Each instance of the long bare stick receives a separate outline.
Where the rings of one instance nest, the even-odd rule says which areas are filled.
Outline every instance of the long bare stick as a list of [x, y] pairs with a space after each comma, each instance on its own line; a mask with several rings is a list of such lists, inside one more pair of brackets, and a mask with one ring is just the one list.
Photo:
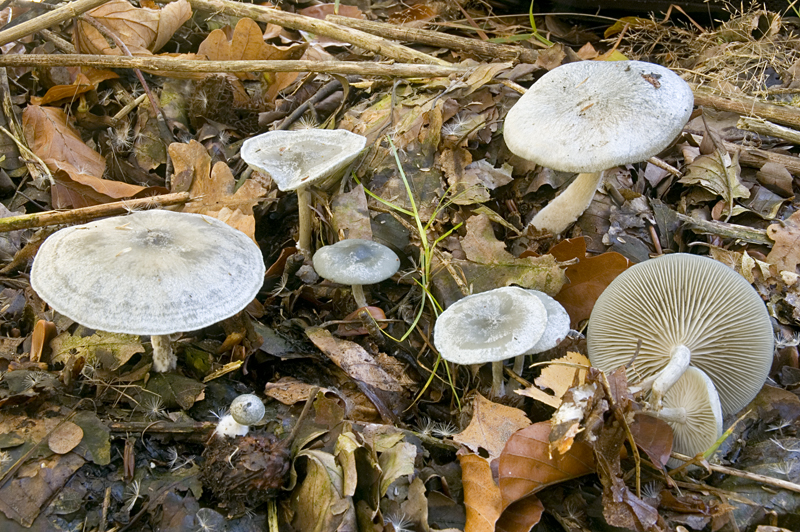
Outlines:
[[56, 25], [60, 23], [77, 17], [83, 13], [104, 4], [108, 0], [79, 0], [70, 3], [62, 7], [6, 30], [0, 32], [0, 46], [1, 46], [46, 28]]
[[[709, 464], [708, 467], [712, 472], [717, 472], [746, 479], [776, 487], [800, 493], [800, 484], [795, 483], [763, 475], [740, 470], [723, 466], [713, 464]], [[670, 456], [686, 462], [693, 460], [693, 457], [674, 452]]]

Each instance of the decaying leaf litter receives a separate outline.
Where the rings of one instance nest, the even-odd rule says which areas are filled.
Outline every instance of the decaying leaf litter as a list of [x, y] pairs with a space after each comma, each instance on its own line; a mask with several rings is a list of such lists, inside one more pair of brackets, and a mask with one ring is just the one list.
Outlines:
[[[800, 120], [793, 101], [797, 83], [797, 13], [754, 10], [726, 14], [724, 23], [679, 16], [605, 18], [541, 14], [533, 19], [486, 5], [405, 4], [282, 6], [280, 10], [225, 1], [183, 0], [165, 5], [78, 1], [85, 14], [76, 19], [26, 5], [6, 7], [6, 19], [26, 20], [0, 29], [3, 99], [3, 270], [0, 492], [2, 530], [471, 530], [669, 530], [796, 530], [800, 465], [798, 370], [797, 218], [792, 183], [800, 168], [794, 149]], [[633, 264], [676, 252], [707, 256], [735, 270], [765, 304], [776, 340], [767, 382], [746, 408], [726, 416], [719, 448], [688, 469], [664, 470], [673, 445], [671, 427], [647, 413], [632, 351], [632, 371], [587, 369], [586, 322], [605, 287]], [[91, 329], [53, 311], [29, 285], [30, 263], [42, 243], [58, 226], [171, 205], [174, 210], [217, 218], [250, 237], [265, 257], [265, 284], [244, 311], [199, 331], [177, 333], [167, 340], [178, 356], [177, 370], [155, 373], [149, 337]], [[652, 160], [607, 169], [587, 211], [559, 236], [537, 231], [526, 224], [574, 175], [538, 166], [509, 152], [502, 138], [504, 118], [523, 90], [564, 63], [627, 58], [661, 63], [690, 83], [697, 108], [675, 143]], [[492, 394], [490, 365], [458, 366], [439, 360], [432, 338], [436, 316], [465, 296], [512, 285], [553, 295], [569, 314], [574, 332], [517, 374], [506, 364], [502, 398]], [[274, 130], [343, 129], [366, 137], [366, 147], [340, 179], [309, 188], [313, 240], [309, 252], [297, 252], [298, 194], [279, 189], [268, 175], [248, 167], [239, 155], [243, 140]], [[401, 261], [398, 274], [363, 289], [370, 307], [357, 309], [349, 286], [322, 280], [312, 268], [311, 250], [350, 238], [386, 243]], [[260, 421], [235, 419], [234, 437], [219, 436], [233, 398], [250, 392], [266, 406]]]

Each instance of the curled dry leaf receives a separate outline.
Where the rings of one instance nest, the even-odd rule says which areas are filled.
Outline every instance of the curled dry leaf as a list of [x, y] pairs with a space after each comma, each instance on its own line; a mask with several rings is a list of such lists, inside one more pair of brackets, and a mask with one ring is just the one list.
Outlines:
[[549, 421], [537, 423], [515, 433], [507, 442], [499, 460], [499, 483], [505, 507], [552, 484], [595, 472], [595, 461], [592, 447], [581, 441], [575, 442], [569, 451], [562, 455], [549, 456], [549, 440], [551, 428]]
[[781, 224], [770, 225], [767, 230], [767, 235], [776, 242], [767, 257], [768, 262], [775, 265], [779, 272], [784, 271], [788, 271], [792, 273], [796, 273], [797, 264], [800, 263], [800, 211], [796, 211]]
[[[553, 360], [543, 368], [540, 376], [533, 380], [538, 388], [533, 386], [519, 390], [515, 390], [517, 394], [532, 398], [555, 408], [559, 407], [563, 396], [570, 387], [582, 384], [585, 379], [586, 371], [562, 364], [566, 363], [590, 366], [590, 362], [584, 355], [574, 352], [568, 352], [566, 356]], [[546, 393], [543, 389], [549, 389], [553, 391], [553, 395]], [[574, 376], [578, 373], [577, 382]]]
[[71, 451], [80, 444], [84, 434], [82, 429], [77, 425], [69, 421], [65, 421], [51, 433], [48, 443], [50, 450], [57, 454], [65, 454]]
[[530, 425], [530, 421], [522, 410], [495, 403], [476, 393], [473, 403], [473, 417], [465, 430], [453, 437], [454, 441], [466, 445], [472, 452], [478, 452], [481, 448], [487, 451], [489, 455], [489, 461], [499, 457], [506, 443], [513, 434], [519, 430]]
[[466, 521], [465, 532], [494, 532], [495, 524], [502, 511], [502, 495], [492, 476], [491, 467], [488, 461], [476, 454], [463, 454], [458, 456], [462, 471], [462, 479], [464, 494], [464, 502], [467, 517]]
[[666, 465], [672, 451], [673, 435], [673, 431], [669, 424], [662, 420], [650, 415], [641, 412], [636, 414], [633, 423], [630, 424], [630, 430], [638, 447], [644, 451], [650, 459], [652, 463], [662, 466]]
[[30, 103], [37, 105], [45, 105], [64, 100], [72, 100], [79, 96], [97, 88], [101, 82], [111, 79], [116, 79], [120, 76], [113, 72], [108, 70], [100, 70], [89, 67], [69, 67], [67, 70], [73, 80], [72, 84], [68, 85], [57, 85], [49, 88], [45, 95], [42, 97], [31, 96]]

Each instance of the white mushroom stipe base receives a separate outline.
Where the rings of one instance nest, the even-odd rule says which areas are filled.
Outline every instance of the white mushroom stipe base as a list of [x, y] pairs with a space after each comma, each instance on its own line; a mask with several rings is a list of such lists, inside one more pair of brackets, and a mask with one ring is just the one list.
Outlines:
[[257, 245], [243, 233], [214, 218], [201, 215], [158, 210], [151, 210], [96, 221], [63, 229], [50, 236], [39, 249], [31, 269], [31, 285], [40, 297], [58, 312], [87, 327], [103, 331], [151, 336], [154, 353], [153, 371], [168, 371], [175, 368], [176, 361], [169, 344], [169, 334], [196, 330], [214, 324], [239, 312], [255, 297], [262, 284], [265, 270], [262, 255]]
[[492, 394], [496, 396], [502, 395], [502, 361], [524, 354], [533, 348], [542, 336], [547, 325], [547, 312], [544, 305], [538, 297], [521, 288], [515, 287], [504, 287], [468, 296], [452, 304], [438, 317], [434, 327], [434, 344], [444, 360], [460, 364], [479, 364], [491, 362], [493, 375]]
[[736, 413], [754, 398], [763, 385], [772, 363], [774, 341], [770, 319], [763, 301], [743, 277], [722, 263], [706, 257], [687, 254], [672, 254], [637, 264], [620, 274], [598, 298], [589, 321], [587, 340], [589, 357], [593, 365], [608, 373], [628, 363], [637, 351], [637, 342], [641, 339], [641, 346], [627, 377], [632, 380], [638, 376], [655, 381], [654, 404], [678, 380], [688, 364], [704, 371], [716, 386], [724, 415]]
[[249, 427], [258, 423], [264, 416], [266, 410], [264, 405], [260, 398], [253, 394], [241, 394], [232, 401], [228, 414], [222, 416], [215, 430], [215, 434], [225, 437], [246, 436], [249, 431]]
[[296, 191], [298, 199], [299, 230], [298, 245], [301, 250], [310, 251], [311, 245], [311, 211], [308, 187], [340, 172], [352, 162], [366, 145], [366, 137], [344, 130], [333, 130], [312, 129], [295, 131], [271, 131], [248, 139], [242, 144], [241, 157], [249, 165], [269, 175], [275, 182], [281, 191]]
[[665, 149], [678, 135], [690, 116], [693, 106], [693, 94], [688, 84], [670, 70], [655, 64], [636, 61], [583, 61], [566, 64], [552, 70], [540, 78], [509, 111], [504, 124], [504, 141], [514, 154], [548, 168], [581, 174], [563, 192], [536, 215], [531, 222], [534, 227], [557, 234], [563, 231], [583, 213], [590, 203], [605, 170], [621, 165], [643, 161]]

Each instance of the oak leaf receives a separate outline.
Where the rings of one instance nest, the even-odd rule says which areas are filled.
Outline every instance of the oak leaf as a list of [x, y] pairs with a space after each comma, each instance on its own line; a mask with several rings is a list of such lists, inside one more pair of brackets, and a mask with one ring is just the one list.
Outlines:
[[530, 421], [522, 410], [495, 403], [477, 393], [473, 402], [473, 417], [465, 430], [453, 437], [455, 441], [468, 447], [471, 451], [477, 452], [481, 447], [488, 452], [490, 460], [499, 457], [509, 438], [518, 430], [530, 425]]

